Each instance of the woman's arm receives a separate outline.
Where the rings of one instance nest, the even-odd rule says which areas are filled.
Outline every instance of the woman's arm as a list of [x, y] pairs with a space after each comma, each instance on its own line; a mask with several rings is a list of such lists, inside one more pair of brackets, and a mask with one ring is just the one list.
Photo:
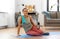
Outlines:
[[33, 25], [33, 26], [37, 26], [34, 22], [32, 16], [30, 16], [30, 20]]
[[19, 17], [18, 22], [18, 27], [17, 34], [18, 36], [20, 32], [20, 28], [22, 20], [21, 17]]

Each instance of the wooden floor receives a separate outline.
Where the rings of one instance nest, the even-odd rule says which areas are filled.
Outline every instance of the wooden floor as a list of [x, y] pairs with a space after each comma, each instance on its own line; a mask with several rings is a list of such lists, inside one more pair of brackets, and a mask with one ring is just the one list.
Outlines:
[[[9, 28], [5, 29], [1, 29], [0, 32], [0, 39], [60, 39], [60, 35], [54, 35], [44, 36], [40, 36], [29, 38], [16, 38], [15, 35], [16, 37], [17, 28]], [[47, 32], [53, 31], [60, 32], [60, 30], [44, 30]], [[21, 33], [19, 34], [25, 34], [24, 30], [23, 29], [22, 27], [21, 29]]]

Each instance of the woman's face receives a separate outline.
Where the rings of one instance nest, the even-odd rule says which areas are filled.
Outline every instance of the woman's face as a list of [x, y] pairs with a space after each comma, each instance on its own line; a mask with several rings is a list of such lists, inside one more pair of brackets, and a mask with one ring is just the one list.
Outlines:
[[28, 15], [28, 9], [24, 9], [23, 11], [24, 15]]

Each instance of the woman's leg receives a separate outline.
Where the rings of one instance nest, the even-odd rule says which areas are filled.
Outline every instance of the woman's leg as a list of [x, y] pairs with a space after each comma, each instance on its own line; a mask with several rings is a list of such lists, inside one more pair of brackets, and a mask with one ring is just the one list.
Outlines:
[[32, 30], [37, 32], [41, 34], [43, 34], [43, 32], [40, 28], [39, 30], [36, 26], [33, 26]]
[[32, 35], [39, 35], [43, 33], [43, 31], [38, 29], [36, 28], [38, 27], [33, 26], [32, 29], [27, 32], [27, 34]]
[[32, 30], [31, 30], [26, 33], [29, 35], [33, 35], [31, 36], [36, 35], [41, 35], [39, 33]]

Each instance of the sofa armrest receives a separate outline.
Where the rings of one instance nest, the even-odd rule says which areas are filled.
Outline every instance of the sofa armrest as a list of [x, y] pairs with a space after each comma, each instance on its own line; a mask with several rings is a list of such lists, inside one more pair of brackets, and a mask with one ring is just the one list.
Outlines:
[[44, 16], [44, 26], [46, 26], [46, 22], [47, 18], [45, 14]]

